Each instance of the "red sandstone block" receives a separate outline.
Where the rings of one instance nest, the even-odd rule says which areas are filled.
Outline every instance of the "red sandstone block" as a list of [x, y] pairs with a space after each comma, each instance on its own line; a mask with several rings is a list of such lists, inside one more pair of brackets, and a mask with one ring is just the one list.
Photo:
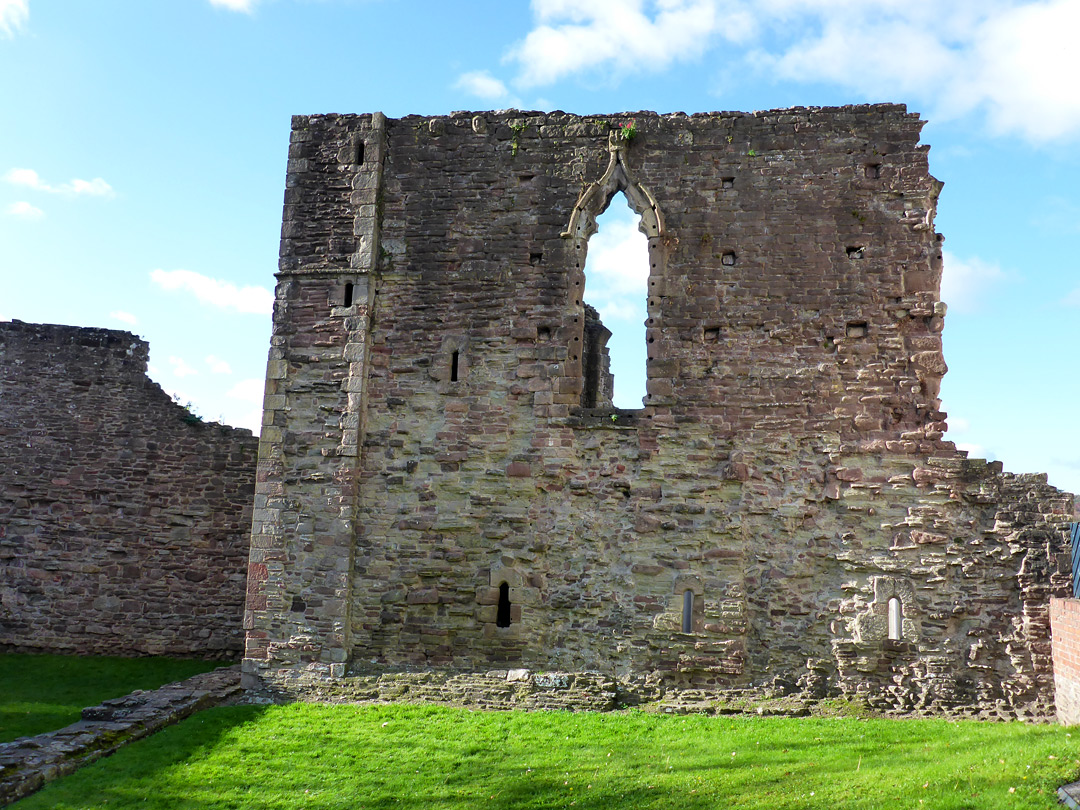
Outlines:
[[508, 477], [530, 477], [532, 474], [531, 466], [525, 462], [513, 462], [507, 466], [506, 473]]
[[258, 642], [254, 641], [249, 638], [245, 644], [245, 657], [253, 659], [266, 659], [268, 656], [268, 645], [264, 642]]

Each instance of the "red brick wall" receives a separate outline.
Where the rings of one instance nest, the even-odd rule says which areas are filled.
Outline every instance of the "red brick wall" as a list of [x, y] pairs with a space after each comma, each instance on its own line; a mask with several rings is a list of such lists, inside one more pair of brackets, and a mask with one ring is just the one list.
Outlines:
[[1050, 609], [1057, 716], [1060, 722], [1070, 725], [1080, 723], [1080, 599], [1052, 598]]

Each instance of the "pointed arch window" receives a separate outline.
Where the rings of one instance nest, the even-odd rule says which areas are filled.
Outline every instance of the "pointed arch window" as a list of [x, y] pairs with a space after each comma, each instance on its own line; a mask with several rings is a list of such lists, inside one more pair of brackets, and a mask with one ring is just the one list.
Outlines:
[[[571, 241], [570, 253], [572, 261], [568, 303], [575, 316], [569, 350], [567, 374], [581, 376], [580, 403], [585, 408], [613, 407], [612, 394], [614, 389], [609, 362], [611, 330], [600, 321], [599, 314], [585, 303], [585, 266], [590, 237], [598, 231], [597, 218], [607, 210], [614, 196], [622, 192], [630, 208], [641, 218], [638, 228], [647, 238], [647, 273], [645, 357], [646, 371], [646, 388], [649, 375], [648, 360], [654, 357], [656, 335], [650, 327], [659, 320], [659, 297], [650, 294], [664, 270], [665, 245], [668, 235], [665, 231], [663, 216], [653, 196], [633, 178], [625, 159], [629, 143], [612, 132], [608, 144], [610, 159], [604, 175], [582, 192], [572, 212], [568, 228], [561, 236]], [[630, 394], [620, 403], [635, 405]], [[645, 394], [644, 402], [648, 397], [638, 384], [638, 396]]]

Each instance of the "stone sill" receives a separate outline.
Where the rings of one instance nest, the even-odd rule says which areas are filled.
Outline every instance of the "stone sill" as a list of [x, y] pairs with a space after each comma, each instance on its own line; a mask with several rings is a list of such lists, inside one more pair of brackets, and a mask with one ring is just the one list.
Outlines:
[[646, 408], [634, 409], [608, 408], [579, 408], [572, 411], [568, 421], [570, 427], [582, 429], [598, 429], [621, 430], [636, 429], [641, 419], [645, 418]]

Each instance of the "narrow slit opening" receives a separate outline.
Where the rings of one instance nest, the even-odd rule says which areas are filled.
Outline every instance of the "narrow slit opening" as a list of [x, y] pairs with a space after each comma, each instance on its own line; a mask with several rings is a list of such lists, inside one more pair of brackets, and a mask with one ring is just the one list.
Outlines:
[[693, 591], [688, 590], [684, 592], [682, 618], [682, 633], [691, 633], [693, 629], [693, 621], [694, 595]]
[[345, 284], [344, 289], [343, 305], [346, 307], [352, 306], [354, 293], [354, 284], [350, 282]]
[[459, 350], [453, 350], [451, 357], [450, 380], [453, 382], [457, 382], [459, 378]]
[[509, 627], [511, 623], [511, 605], [509, 597], [509, 586], [507, 582], [502, 582], [499, 587], [499, 598], [497, 611], [496, 624], [499, 627]]
[[897, 597], [891, 597], [888, 601], [888, 639], [898, 641], [902, 639], [902, 605], [901, 600]]

